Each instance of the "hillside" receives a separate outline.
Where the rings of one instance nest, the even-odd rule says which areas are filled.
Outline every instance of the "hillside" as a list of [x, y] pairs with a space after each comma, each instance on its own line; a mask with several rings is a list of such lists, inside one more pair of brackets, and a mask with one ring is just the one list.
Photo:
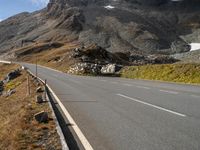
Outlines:
[[166, 65], [155, 65], [137, 66], [126, 67], [120, 72], [121, 77], [129, 78], [134, 79], [156, 80], [163, 81], [171, 82], [175, 82], [191, 84], [200, 84], [200, 65], [198, 64], [170, 64]]
[[[0, 115], [0, 149], [9, 150], [18, 150], [27, 149], [31, 150], [32, 149], [36, 150], [47, 149], [57, 150], [62, 149], [60, 138], [57, 132], [57, 127], [54, 116], [52, 116], [52, 109], [50, 108], [48, 103], [36, 103], [36, 95], [43, 94], [45, 93], [36, 93], [37, 85], [35, 81], [30, 77], [30, 93], [31, 94], [27, 95], [27, 79], [28, 75], [26, 71], [19, 69], [20, 66], [11, 64], [10, 65], [6, 64], [0, 64]], [[48, 122], [40, 123], [35, 120], [35, 114], [45, 110], [48, 114]], [[5, 81], [5, 77], [12, 72], [18, 70], [21, 72], [16, 76], [13, 74], [9, 80]]]
[[200, 30], [199, 13], [200, 3], [196, 0], [191, 1], [186, 0], [176, 2], [168, 0], [160, 1], [153, 0], [149, 1], [141, 0], [89, 0], [51, 0], [45, 9], [31, 13], [25, 12], [7, 19], [0, 23], [0, 53], [9, 52], [26, 46], [43, 42], [47, 43], [58, 42], [62, 43], [77, 42], [81, 45], [89, 45], [95, 43], [111, 52], [126, 52], [148, 54], [153, 54], [157, 53], [166, 54], [170, 54], [189, 51], [189, 48], [186, 43], [197, 42], [200, 40], [196, 35]]
[[179, 60], [181, 60], [181, 62], [188, 63], [200, 63], [200, 50], [195, 50], [197, 51], [192, 51], [184, 53], [171, 55], [173, 56], [173, 57]]

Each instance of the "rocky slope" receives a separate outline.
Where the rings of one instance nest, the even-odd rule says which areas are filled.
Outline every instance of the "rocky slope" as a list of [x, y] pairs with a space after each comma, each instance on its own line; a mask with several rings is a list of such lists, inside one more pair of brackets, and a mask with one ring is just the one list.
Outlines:
[[176, 59], [181, 60], [181, 63], [200, 63], [200, 50], [195, 50], [197, 51], [193, 51], [177, 54], [172, 55], [170, 56]]
[[92, 43], [95, 43], [111, 52], [125, 52], [150, 54], [155, 53], [170, 54], [189, 51], [189, 48], [186, 42], [198, 42], [200, 37], [197, 37], [197, 34], [200, 30], [200, 2], [197, 0], [184, 0], [180, 1], [162, 0], [80, 0], [51, 0], [45, 9], [32, 13], [22, 13], [12, 17], [0, 23], [0, 52], [7, 52], [30, 44], [42, 42], [55, 42], [57, 41], [65, 43], [66, 42], [79, 41], [80, 45], [83, 44], [88, 45]]

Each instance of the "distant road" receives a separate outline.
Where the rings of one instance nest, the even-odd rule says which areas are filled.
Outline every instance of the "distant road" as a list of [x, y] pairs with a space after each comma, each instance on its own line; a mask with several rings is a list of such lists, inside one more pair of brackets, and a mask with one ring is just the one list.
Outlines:
[[[96, 150], [200, 150], [200, 86], [187, 85], [139, 80], [132, 80], [120, 78], [98, 77], [87, 77], [70, 75], [39, 66], [38, 71], [39, 77], [46, 79], [48, 83], [55, 92], [71, 115], [91, 145]], [[35, 71], [35, 65], [23, 64], [27, 67], [34, 73]]]

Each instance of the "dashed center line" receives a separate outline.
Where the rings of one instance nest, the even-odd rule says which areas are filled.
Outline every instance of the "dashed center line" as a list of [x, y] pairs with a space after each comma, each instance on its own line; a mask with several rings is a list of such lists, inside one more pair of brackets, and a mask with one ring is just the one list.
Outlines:
[[149, 87], [140, 86], [136, 86], [137, 88], [150, 89]]
[[124, 84], [122, 85], [129, 86], [129, 87], [133, 85], [130, 84]]
[[108, 80], [99, 80], [105, 82]]
[[190, 95], [195, 98], [200, 98], [200, 96], [196, 95]]
[[182, 117], [186, 117], [186, 115], [181, 113], [176, 112], [162, 107], [158, 106], [145, 102], [138, 99], [132, 98], [122, 94], [115, 94], [117, 95], [124, 98], [137, 102], [142, 104], [147, 105], [151, 107], [153, 107], [157, 109], [171, 113]]
[[180, 94], [177, 92], [173, 91], [161, 90], [159, 91], [172, 94]]
[[118, 82], [110, 82], [113, 84], [118, 84]]

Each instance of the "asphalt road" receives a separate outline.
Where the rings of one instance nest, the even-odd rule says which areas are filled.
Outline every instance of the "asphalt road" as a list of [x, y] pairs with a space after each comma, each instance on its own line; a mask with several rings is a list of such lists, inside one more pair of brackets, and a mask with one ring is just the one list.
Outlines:
[[[38, 75], [43, 79], [47, 79], [48, 83], [55, 92], [69, 112], [91, 145], [96, 150], [177, 150], [200, 150], [200, 86], [187, 85], [149, 81], [137, 80], [132, 80], [120, 78], [100, 77], [86, 77], [69, 75], [42, 67], [38, 67]], [[34, 74], [35, 70], [35, 66], [28, 64], [23, 64], [27, 66]]]

